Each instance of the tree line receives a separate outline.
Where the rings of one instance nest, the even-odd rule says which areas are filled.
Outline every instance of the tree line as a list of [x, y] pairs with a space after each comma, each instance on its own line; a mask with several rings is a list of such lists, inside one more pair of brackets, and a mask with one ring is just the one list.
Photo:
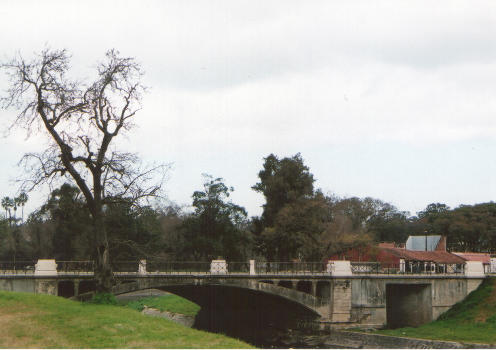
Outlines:
[[[496, 242], [496, 204], [491, 202], [473, 205], [463, 205], [453, 209], [441, 203], [430, 204], [414, 217], [379, 199], [350, 197], [343, 199], [314, 188], [314, 178], [300, 154], [283, 158], [271, 154], [264, 159], [263, 167], [258, 174], [259, 180], [252, 188], [265, 196], [262, 216], [248, 218], [245, 208], [228, 200], [234, 189], [225, 184], [223, 179], [205, 175], [203, 187], [192, 194], [191, 209], [183, 208], [169, 202], [158, 202], [154, 205], [136, 207], [131, 199], [121, 199], [105, 206], [103, 218], [108, 236], [110, 253], [113, 260], [135, 260], [143, 258], [180, 261], [208, 261], [219, 257], [234, 261], [244, 261], [253, 258], [270, 261], [322, 261], [334, 254], [350, 248], [384, 242], [404, 243], [409, 235], [440, 234], [447, 236], [449, 249], [455, 251], [493, 252]], [[14, 199], [5, 196], [2, 200], [3, 213], [0, 221], [0, 260], [51, 258], [59, 260], [88, 260], [92, 258], [94, 243], [93, 223], [85, 198], [77, 187], [68, 182], [53, 191], [45, 203], [23, 220], [17, 216], [17, 209], [26, 203], [27, 197], [24, 193]]]

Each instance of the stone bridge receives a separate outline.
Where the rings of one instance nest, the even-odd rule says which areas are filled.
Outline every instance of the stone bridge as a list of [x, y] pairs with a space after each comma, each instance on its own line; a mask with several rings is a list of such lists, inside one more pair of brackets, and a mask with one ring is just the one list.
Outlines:
[[[148, 272], [142, 269], [135, 272], [115, 273], [116, 284], [113, 291], [117, 294], [153, 288], [164, 290], [184, 297], [198, 304], [204, 309], [240, 315], [257, 313], [254, 317], [263, 318], [268, 322], [279, 320], [296, 323], [317, 321], [321, 326], [344, 327], [364, 326], [371, 327], [394, 326], [416, 326], [435, 319], [454, 304], [462, 300], [487, 277], [483, 270], [474, 265], [457, 274], [409, 274], [353, 273], [348, 262], [342, 262], [340, 266], [331, 266], [328, 271], [310, 272], [264, 272], [230, 273], [226, 270], [205, 272]], [[77, 297], [95, 289], [92, 272], [79, 272], [57, 271], [52, 268], [30, 274], [0, 274], [0, 290], [19, 291], [52, 294], [67, 297]]]

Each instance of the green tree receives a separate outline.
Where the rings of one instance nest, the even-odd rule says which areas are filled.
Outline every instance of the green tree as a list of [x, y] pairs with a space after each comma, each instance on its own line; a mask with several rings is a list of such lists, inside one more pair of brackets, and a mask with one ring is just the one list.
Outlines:
[[21, 221], [23, 224], [24, 220], [24, 207], [28, 200], [28, 196], [25, 192], [21, 192], [14, 200], [16, 207], [19, 207], [20, 205], [22, 212], [21, 217]]
[[315, 195], [310, 198], [301, 198], [286, 205], [277, 213], [274, 221], [274, 225], [265, 229], [261, 235], [261, 240], [266, 257], [270, 261], [289, 261], [293, 260], [316, 261], [320, 261], [324, 255], [325, 250], [322, 244], [322, 236], [328, 225], [331, 219], [331, 215], [330, 208], [324, 196], [319, 191]]
[[292, 157], [279, 159], [275, 155], [271, 154], [264, 159], [263, 169], [258, 174], [260, 181], [251, 188], [264, 195], [266, 202], [263, 207], [264, 208], [261, 221], [263, 227], [269, 227], [273, 226], [277, 213], [286, 205], [305, 197], [309, 197], [313, 196], [313, 187], [314, 179], [307, 166], [305, 166], [301, 155], [298, 153]]
[[51, 196], [41, 208], [39, 214], [45, 216], [45, 221], [52, 222], [53, 232], [53, 253], [55, 258], [61, 260], [75, 260], [80, 259], [87, 260], [92, 256], [93, 248], [94, 232], [92, 228], [92, 221], [83, 196], [78, 188], [66, 183], [59, 188], [52, 191]]
[[5, 211], [5, 218], [8, 220], [9, 226], [12, 226], [14, 217], [13, 218], [11, 209], [14, 208], [15, 204], [14, 200], [9, 197], [6, 197], [2, 198], [1, 204]]
[[221, 178], [214, 178], [209, 175], [204, 175], [205, 179], [202, 191], [194, 191], [193, 200], [194, 213], [185, 219], [181, 226], [183, 234], [183, 256], [199, 260], [207, 260], [222, 257], [232, 261], [245, 258], [246, 249], [250, 242], [248, 233], [245, 229], [247, 213], [244, 208], [231, 202], [228, 198], [234, 189], [226, 186]]

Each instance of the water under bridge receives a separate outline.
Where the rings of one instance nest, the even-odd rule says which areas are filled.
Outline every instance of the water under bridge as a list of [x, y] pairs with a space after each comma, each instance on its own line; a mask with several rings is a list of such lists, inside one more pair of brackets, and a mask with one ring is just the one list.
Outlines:
[[[198, 304], [205, 310], [224, 313], [234, 319], [248, 314], [268, 324], [283, 321], [293, 328], [307, 321], [322, 326], [342, 327], [365, 326], [369, 327], [394, 326], [416, 326], [435, 319], [454, 304], [462, 300], [492, 273], [482, 263], [472, 262], [456, 266], [426, 264], [414, 266], [388, 266], [378, 263], [355, 263], [347, 261], [331, 261], [327, 263], [265, 262], [227, 263], [221, 259], [206, 263], [192, 262], [167, 262], [155, 264], [142, 260], [138, 262], [123, 262], [114, 264], [115, 287], [112, 292], [119, 294], [153, 288], [164, 290], [184, 297]], [[49, 294], [77, 298], [92, 292], [95, 287], [91, 262], [69, 262], [50, 260], [38, 260], [37, 264], [19, 266], [0, 264], [0, 290], [17, 291]]]

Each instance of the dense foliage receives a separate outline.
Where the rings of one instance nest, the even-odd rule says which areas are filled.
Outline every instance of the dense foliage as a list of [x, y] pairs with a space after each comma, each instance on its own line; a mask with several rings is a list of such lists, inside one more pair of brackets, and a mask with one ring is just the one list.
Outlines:
[[[363, 246], [376, 242], [389, 242], [404, 243], [409, 235], [438, 234], [447, 236], [448, 250], [494, 252], [496, 245], [496, 203], [491, 202], [473, 205], [462, 205], [453, 209], [442, 203], [432, 203], [414, 216], [399, 210], [389, 203], [374, 198], [339, 198], [314, 189], [313, 176], [300, 155], [280, 159], [272, 154], [267, 157], [259, 174], [260, 181], [252, 188], [266, 196], [266, 202], [262, 216], [248, 219], [245, 209], [229, 200], [234, 188], [226, 186], [222, 179], [206, 175], [202, 190], [193, 192], [191, 209], [179, 207], [172, 203], [157, 203], [153, 206], [136, 206], [125, 197], [104, 207], [104, 222], [108, 231], [110, 250], [114, 260], [134, 260], [142, 258], [161, 261], [207, 261], [221, 257], [233, 261], [245, 261], [252, 258], [273, 261], [321, 261], [334, 254], [355, 246]], [[91, 260], [92, 246], [92, 223], [85, 201], [78, 188], [70, 184], [65, 184], [53, 191], [45, 203], [24, 221], [18, 210], [25, 204], [28, 196], [15, 200], [5, 196], [2, 202], [3, 211], [0, 215], [0, 260], [51, 258], [62, 260]]]

